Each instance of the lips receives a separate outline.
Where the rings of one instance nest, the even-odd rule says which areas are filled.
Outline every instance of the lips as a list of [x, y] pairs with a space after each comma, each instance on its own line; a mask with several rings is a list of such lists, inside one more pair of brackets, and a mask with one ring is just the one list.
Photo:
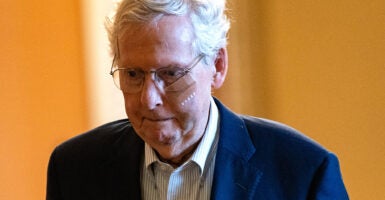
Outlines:
[[144, 118], [147, 120], [154, 122], [161, 122], [170, 120], [173, 118], [154, 118], [156, 119], [152, 118]]
[[144, 117], [143, 119], [142, 117], [142, 122], [140, 126], [142, 127], [146, 127], [155, 130], [162, 129], [171, 125], [173, 123], [172, 119], [174, 118], [152, 118]]

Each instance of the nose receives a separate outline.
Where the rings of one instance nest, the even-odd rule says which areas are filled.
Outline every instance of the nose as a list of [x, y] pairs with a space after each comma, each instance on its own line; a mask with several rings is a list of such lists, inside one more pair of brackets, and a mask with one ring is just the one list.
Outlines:
[[160, 88], [158, 87], [157, 86], [155, 82], [155, 77], [147, 76], [144, 81], [143, 86], [141, 93], [141, 102], [144, 106], [150, 110], [152, 110], [161, 105], [162, 105], [162, 92]]

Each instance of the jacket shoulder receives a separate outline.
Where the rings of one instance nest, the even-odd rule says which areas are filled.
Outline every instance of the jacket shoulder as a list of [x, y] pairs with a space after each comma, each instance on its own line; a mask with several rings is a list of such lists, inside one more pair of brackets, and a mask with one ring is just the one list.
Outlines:
[[322, 146], [314, 140], [295, 129], [287, 125], [274, 121], [266, 119], [253, 117], [249, 116], [241, 115], [240, 117], [242, 118], [247, 128], [249, 135], [251, 139], [255, 145], [260, 145], [267, 144], [276, 150], [281, 150], [289, 153], [290, 152], [303, 154], [305, 150], [311, 152], [322, 155], [323, 154], [328, 154], [328, 151]]
[[107, 158], [113, 149], [113, 146], [123, 138], [131, 137], [135, 137], [136, 135], [133, 131], [132, 127], [130, 123], [127, 119], [123, 119], [105, 124], [96, 128], [81, 134], [70, 139], [64, 142], [55, 148], [54, 154], [59, 160], [63, 159], [69, 161], [77, 162], [97, 160], [102, 160], [102, 158], [108, 159]]
[[339, 166], [338, 158], [331, 152], [313, 140], [296, 130], [288, 126], [274, 121], [258, 118], [246, 116], [241, 116], [247, 128], [250, 137], [256, 149], [255, 153], [251, 162], [257, 165], [262, 169], [265, 179], [260, 181], [266, 183], [260, 185], [261, 190], [255, 195], [263, 196], [267, 193], [258, 193], [263, 191], [267, 191], [269, 185], [275, 185], [279, 188], [286, 188], [281, 191], [275, 191], [274, 195], [278, 195], [279, 199], [290, 196], [294, 199], [303, 199], [307, 198], [314, 199], [349, 199], [342, 178]]
[[104, 193], [106, 189], [119, 190], [105, 184], [113, 183], [118, 188], [130, 188], [127, 180], [134, 182], [139, 182], [138, 164], [141, 158], [143, 146], [143, 141], [137, 136], [128, 120], [120, 120], [106, 124], [82, 134], [68, 140], [58, 146], [51, 155], [48, 167], [47, 182], [47, 199], [108, 199], [105, 195], [110, 195], [110, 193]]
[[69, 139], [58, 146], [58, 149], [67, 148], [67, 146], [74, 146], [87, 144], [89, 145], [103, 143], [113, 140], [120, 136], [121, 134], [125, 134], [130, 127], [131, 129], [131, 125], [127, 119], [121, 119], [123, 120], [114, 121], [100, 126]]

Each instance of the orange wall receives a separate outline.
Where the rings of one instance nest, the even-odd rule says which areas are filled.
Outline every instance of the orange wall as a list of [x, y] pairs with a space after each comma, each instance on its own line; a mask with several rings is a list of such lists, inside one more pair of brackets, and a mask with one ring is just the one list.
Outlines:
[[37, 1], [11, 0], [2, 0], [0, 6], [0, 105], [0, 200], [40, 200], [45, 198], [46, 167], [50, 153], [57, 144], [70, 136], [85, 130], [87, 123], [86, 117], [85, 96], [83, 79], [84, 69], [81, 48], [79, 9], [77, 0], [54, 1], [42, 0]]
[[357, 0], [321, 1], [314, 1], [298, 0], [294, 2], [282, 1], [274, 5], [275, 25], [270, 32], [272, 36], [271, 61], [271, 78], [276, 79], [270, 83], [274, 91], [271, 95], [271, 111], [275, 118], [296, 126], [332, 150], [338, 153], [347, 187], [350, 191], [351, 199], [385, 199], [383, 188], [385, 184], [385, 154], [385, 27], [385, 1], [381, 0], [361, 1]]
[[225, 87], [216, 94], [236, 111], [274, 119], [291, 125], [315, 139], [339, 156], [344, 179], [351, 199], [385, 199], [383, 189], [385, 182], [385, 109], [385, 0], [364, 1], [360, 0], [309, 0], [242, 1], [234, 0], [229, 3], [233, 7], [234, 22], [230, 37], [230, 63], [229, 76]]

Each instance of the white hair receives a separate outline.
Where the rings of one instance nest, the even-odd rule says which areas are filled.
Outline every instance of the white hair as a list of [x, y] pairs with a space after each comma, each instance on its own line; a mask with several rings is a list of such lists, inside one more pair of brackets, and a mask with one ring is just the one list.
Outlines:
[[[165, 15], [187, 16], [190, 18], [193, 29], [194, 40], [192, 42], [192, 48], [196, 54], [203, 54], [207, 58], [214, 59], [219, 49], [227, 46], [227, 33], [230, 27], [229, 21], [225, 13], [225, 8], [226, 0], [122, 0], [118, 6], [114, 17], [107, 21], [106, 25], [109, 36], [110, 45], [113, 55], [118, 55], [118, 51], [117, 42], [118, 36], [127, 25], [127, 24], [140, 22], [144, 23], [156, 21]], [[209, 62], [206, 58], [206, 63]]]

